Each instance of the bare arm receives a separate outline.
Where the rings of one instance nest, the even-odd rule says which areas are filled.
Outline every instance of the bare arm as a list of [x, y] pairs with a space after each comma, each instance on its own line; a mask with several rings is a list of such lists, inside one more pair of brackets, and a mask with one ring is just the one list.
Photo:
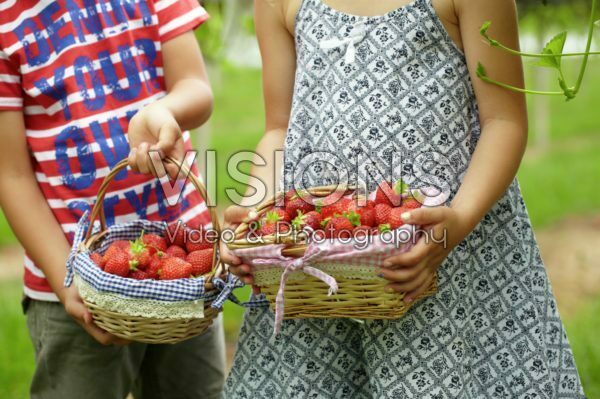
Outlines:
[[0, 112], [0, 124], [2, 132], [3, 144], [0, 148], [0, 204], [15, 234], [31, 259], [44, 273], [51, 287], [65, 307], [68, 313], [101, 343], [105, 344], [122, 342], [94, 325], [90, 315], [78, 295], [76, 287], [65, 288], [63, 284], [66, 273], [66, 261], [70, 251], [70, 246], [58, 222], [51, 211], [36, 181], [26, 141], [24, 121], [22, 113], [18, 111]]
[[[193, 32], [187, 32], [168, 41], [163, 46], [162, 51], [166, 89], [168, 94], [164, 97], [140, 110], [130, 121], [128, 132], [130, 146], [132, 150], [129, 159], [129, 163], [132, 168], [142, 173], [151, 173], [150, 162], [147, 150], [152, 149], [160, 150], [164, 156], [169, 155], [181, 160], [184, 154], [182, 131], [198, 127], [208, 120], [212, 111], [213, 97], [201, 52]], [[167, 167], [170, 174], [177, 173], [172, 167]]]
[[[283, 149], [286, 134], [290, 115], [294, 83], [296, 55], [293, 37], [286, 28], [284, 13], [280, 4], [269, 4], [264, 0], [255, 0], [255, 23], [263, 64], [263, 86], [266, 115], [266, 132], [256, 148], [256, 152], [265, 162], [264, 166], [253, 166], [251, 170], [252, 175], [262, 180], [267, 185], [267, 199], [275, 193], [275, 182], [279, 181], [279, 172], [273, 162], [275, 151]], [[234, 225], [242, 221], [248, 213], [248, 208], [232, 206], [225, 211], [225, 221], [229, 226]], [[247, 274], [249, 268], [244, 266], [230, 268], [233, 272], [244, 277], [245, 283], [252, 283], [252, 277]], [[223, 258], [225, 262], [234, 265], [238, 265], [241, 261], [223, 247]], [[266, 198], [247, 197], [243, 204], [255, 204], [262, 201]]]
[[486, 65], [490, 76], [516, 86], [523, 86], [522, 64], [519, 57], [495, 50], [483, 42], [479, 36], [479, 27], [487, 20], [493, 21], [494, 36], [514, 48], [519, 47], [515, 0], [482, 0], [475, 2], [464, 0], [455, 0], [456, 12], [459, 20], [466, 58], [478, 103], [482, 128], [481, 136], [462, 184], [450, 207], [424, 208], [405, 214], [405, 221], [430, 227], [432, 233], [438, 238], [447, 232], [447, 246], [421, 240], [410, 252], [387, 260], [381, 272], [391, 283], [387, 289], [408, 293], [405, 299], [409, 303], [429, 287], [437, 269], [455, 246], [467, 236], [504, 193], [515, 177], [525, 149], [527, 138], [527, 119], [525, 97], [521, 94], [487, 84], [478, 79], [475, 73], [479, 60]]

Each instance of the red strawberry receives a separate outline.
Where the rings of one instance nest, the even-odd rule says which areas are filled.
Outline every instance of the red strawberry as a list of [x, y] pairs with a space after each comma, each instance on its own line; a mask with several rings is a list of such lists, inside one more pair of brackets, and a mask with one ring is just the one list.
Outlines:
[[105, 272], [123, 277], [127, 277], [131, 269], [129, 262], [130, 261], [128, 253], [116, 247], [112, 247], [115, 248], [113, 251], [107, 251], [106, 255], [108, 254], [109, 256], [106, 261], [105, 268]]
[[144, 244], [142, 240], [143, 232], [141, 237], [130, 243], [130, 247], [127, 251], [130, 257], [130, 266], [134, 268], [145, 269], [149, 265], [151, 258], [151, 254]]
[[214, 252], [212, 248], [206, 249], [192, 252], [187, 255], [186, 260], [188, 262], [192, 265], [192, 276], [200, 276], [208, 273], [212, 270], [213, 252]]
[[355, 227], [353, 230], [353, 236], [358, 237], [363, 237], [366, 235], [371, 235], [371, 231], [372, 227], [371, 226], [362, 225]]
[[178, 222], [168, 225], [168, 226], [164, 236], [167, 242], [167, 245], [177, 245], [181, 247], [185, 247], [185, 241], [187, 230], [184, 224]]
[[141, 270], [137, 269], [133, 271], [132, 271], [129, 276], [130, 278], [138, 280], [143, 280], [148, 279], [150, 278], [146, 271]]
[[103, 268], [102, 259], [102, 255], [101, 255], [98, 253], [94, 252], [90, 254], [90, 256], [91, 260], [102, 269]]
[[260, 221], [260, 227], [258, 233], [263, 236], [275, 234], [277, 232], [281, 233], [285, 233], [289, 231], [289, 227], [286, 223], [290, 221], [286, 212], [279, 208], [275, 208], [271, 211], [267, 212], [265, 217]]
[[305, 214], [314, 210], [314, 206], [312, 204], [308, 203], [302, 198], [297, 195], [289, 199], [285, 204], [285, 210], [287, 214], [291, 217], [295, 217], [300, 213]]
[[375, 212], [373, 208], [367, 207], [359, 207], [357, 203], [354, 200], [348, 209], [350, 219], [355, 226], [361, 225], [373, 226], [375, 223]]
[[203, 228], [196, 230], [191, 230], [189, 231], [185, 245], [186, 250], [189, 253], [200, 250], [206, 249], [213, 248], [214, 244], [214, 241], [210, 240], [207, 235], [207, 231]]
[[153, 255], [150, 264], [146, 270], [148, 278], [154, 279], [158, 279], [162, 268], [163, 260], [168, 256], [161, 252], [157, 252], [157, 253]]
[[384, 182], [380, 183], [377, 189], [375, 199], [375, 204], [387, 204], [391, 206], [400, 206], [402, 202], [402, 194], [408, 190], [407, 186], [401, 181], [403, 180], [399, 180], [393, 185], [389, 182]]
[[375, 224], [378, 225], [388, 223], [390, 213], [392, 208], [387, 204], [377, 204], [374, 209], [375, 215]]
[[327, 238], [336, 237], [342, 237], [346, 238], [351, 236], [351, 232], [354, 228], [354, 225], [345, 217], [341, 216], [337, 216], [330, 219], [327, 223], [325, 229], [325, 233]]
[[142, 241], [151, 254], [153, 254], [157, 251], [165, 252], [168, 246], [167, 241], [164, 237], [154, 234], [144, 234], [142, 237]]
[[321, 228], [322, 217], [317, 211], [311, 211], [305, 214], [300, 213], [296, 218], [292, 220], [292, 225], [298, 232], [306, 227], [308, 227], [315, 231]]
[[168, 255], [172, 257], [176, 257], [181, 259], [185, 259], [187, 255], [186, 251], [181, 247], [176, 245], [172, 245], [164, 252]]
[[173, 280], [178, 279], [189, 278], [192, 273], [192, 265], [186, 261], [182, 259], [174, 257], [168, 257], [163, 260], [162, 269], [159, 276], [159, 280]]
[[334, 217], [336, 215], [341, 215], [349, 209], [351, 205], [354, 201], [349, 198], [342, 198], [335, 203], [321, 207], [321, 215], [323, 219]]
[[106, 251], [102, 257], [100, 264], [101, 268], [105, 267], [107, 262], [112, 256], [120, 251], [121, 251], [125, 250], [114, 244], [113, 242]]
[[115, 246], [119, 248], [124, 250], [128, 250], [130, 246], [131, 242], [126, 240], [117, 240], [112, 243], [111, 246]]
[[398, 207], [392, 209], [389, 216], [389, 223], [391, 227], [391, 229], [396, 229], [400, 227], [405, 224], [404, 220], [400, 217], [404, 213], [408, 211], [406, 210], [409, 210], [404, 207]]
[[417, 209], [421, 207], [422, 205], [420, 202], [413, 198], [403, 200], [402, 207], [408, 210], [413, 209]]

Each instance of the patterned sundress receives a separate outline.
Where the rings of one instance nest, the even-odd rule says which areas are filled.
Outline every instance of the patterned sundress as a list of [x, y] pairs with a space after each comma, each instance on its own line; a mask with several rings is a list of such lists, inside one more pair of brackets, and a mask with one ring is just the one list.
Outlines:
[[[247, 310], [233, 364], [224, 393], [224, 398], [349, 398], [484, 399], [585, 398], [569, 344], [516, 179], [506, 192], [472, 232], [447, 258], [438, 271], [439, 293], [415, 304], [405, 316], [395, 321], [336, 319], [313, 319], [285, 320], [280, 335], [273, 336], [274, 313], [266, 307]], [[291, 117], [286, 141], [284, 169], [286, 187], [294, 181], [312, 186], [362, 178], [361, 168], [367, 166], [374, 182], [379, 171], [397, 173], [412, 186], [435, 183], [453, 197], [460, 186], [481, 133], [476, 102], [464, 55], [451, 40], [429, 0], [419, 0], [378, 17], [354, 16], [335, 10], [319, 0], [303, 0], [296, 21], [297, 68]]]

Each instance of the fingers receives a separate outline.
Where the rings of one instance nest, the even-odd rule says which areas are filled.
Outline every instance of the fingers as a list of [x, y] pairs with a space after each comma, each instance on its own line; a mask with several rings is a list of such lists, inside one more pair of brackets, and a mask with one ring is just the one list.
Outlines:
[[434, 273], [428, 268], [424, 268], [415, 278], [408, 281], [402, 282], [396, 282], [389, 284], [386, 288], [386, 292], [391, 292], [395, 291], [401, 293], [413, 292], [419, 288], [429, 280]]
[[224, 217], [225, 222], [231, 224], [238, 224], [244, 221], [248, 216], [251, 209], [246, 207], [238, 206], [234, 205], [229, 207], [225, 210]]
[[179, 126], [175, 123], [167, 123], [162, 126], [159, 132], [159, 140], [156, 146], [156, 148], [164, 154], [168, 154], [172, 153], [175, 149], [176, 144], [178, 140], [182, 139], [182, 133]]
[[241, 264], [241, 259], [234, 254], [233, 253], [233, 252], [228, 249], [226, 244], [222, 242], [220, 244], [220, 254], [222, 262], [231, 266], [236, 266]]
[[410, 303], [417, 299], [418, 298], [427, 291], [433, 282], [433, 280], [437, 277], [434, 275], [430, 275], [430, 277], [424, 281], [421, 285], [414, 290], [406, 294], [404, 298], [404, 302], [406, 303]]
[[410, 268], [415, 266], [424, 260], [436, 247], [422, 238], [417, 243], [412, 249], [407, 252], [389, 258], [384, 261], [383, 266], [387, 268]]
[[411, 268], [393, 269], [389, 269], [383, 268], [378, 271], [380, 276], [385, 279], [395, 283], [401, 283], [408, 282], [413, 280], [422, 272], [423, 268], [419, 267], [422, 263], [419, 265]]
[[448, 207], [440, 207], [424, 208], [426, 207], [412, 210], [401, 215], [403, 220], [407, 223], [418, 225], [428, 225], [440, 223], [446, 219], [448, 215], [449, 209]]

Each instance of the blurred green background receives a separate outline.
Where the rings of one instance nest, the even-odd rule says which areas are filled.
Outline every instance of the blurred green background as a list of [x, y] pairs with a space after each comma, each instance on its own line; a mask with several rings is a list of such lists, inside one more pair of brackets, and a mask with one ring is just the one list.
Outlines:
[[[543, 255], [550, 272], [588, 398], [600, 398], [600, 345], [595, 337], [600, 328], [600, 288], [595, 289], [599, 274], [587, 250], [593, 250], [600, 242], [600, 120], [598, 108], [600, 101], [600, 57], [591, 62], [580, 96], [570, 103], [561, 98], [529, 97], [531, 127], [529, 147], [519, 174], [521, 185], [536, 232], [541, 239]], [[244, 188], [228, 178], [224, 166], [228, 156], [239, 150], [252, 150], [261, 136], [264, 126], [259, 63], [252, 33], [251, 2], [222, 0], [205, 2], [213, 18], [198, 31], [198, 37], [206, 57], [215, 93], [215, 110], [211, 121], [193, 136], [198, 149], [212, 149], [217, 151], [217, 200], [221, 208], [229, 202], [224, 193], [224, 187]], [[17, 243], [4, 218], [0, 212], [0, 357], [0, 398], [26, 398], [33, 367], [33, 353], [19, 304], [21, 296], [19, 253]], [[522, 13], [522, 44], [529, 50], [539, 50], [547, 39], [565, 27], [572, 33], [572, 50], [582, 49], [583, 26], [590, 1], [570, 2], [553, 1], [545, 8], [539, 8], [539, 1], [519, 1]], [[235, 305], [227, 304], [224, 317], [229, 353], [233, 350], [243, 311]], [[526, 61], [528, 87], [556, 89], [554, 74], [533, 67]], [[557, 242], [569, 234], [570, 230], [590, 231], [574, 244]], [[567, 64], [568, 75], [573, 82], [579, 66], [578, 60], [568, 59]], [[244, 300], [248, 296], [248, 290], [243, 288], [237, 295]], [[564, 253], [578, 253], [564, 262]], [[560, 251], [549, 251], [554, 246], [560, 247]]]

